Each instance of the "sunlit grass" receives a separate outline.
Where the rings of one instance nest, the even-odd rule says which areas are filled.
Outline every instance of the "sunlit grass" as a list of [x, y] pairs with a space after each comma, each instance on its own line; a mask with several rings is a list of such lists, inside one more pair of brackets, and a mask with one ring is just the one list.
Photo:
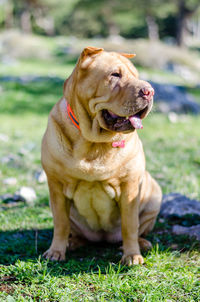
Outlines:
[[23, 76], [27, 75], [38, 76], [45, 76], [56, 77], [67, 78], [71, 72], [74, 66], [74, 62], [72, 63], [66, 62], [62, 62], [61, 63], [59, 59], [49, 60], [44, 60], [41, 64], [41, 60], [33, 59], [26, 59], [21, 60], [17, 60], [13, 63], [9, 65], [10, 64], [4, 64], [0, 63], [0, 76]]

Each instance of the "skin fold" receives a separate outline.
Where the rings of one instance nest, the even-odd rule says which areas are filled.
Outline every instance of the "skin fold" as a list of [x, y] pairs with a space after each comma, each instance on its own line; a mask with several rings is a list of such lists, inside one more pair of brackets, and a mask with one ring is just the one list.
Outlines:
[[[152, 89], [149, 83], [139, 79], [137, 70], [128, 59], [135, 55], [106, 52], [101, 48], [87, 47], [83, 51], [70, 77], [65, 81], [63, 98], [54, 106], [49, 115], [48, 124], [42, 143], [42, 165], [47, 175], [50, 197], [50, 202], [54, 224], [54, 233], [51, 246], [43, 255], [52, 260], [65, 260], [66, 248], [74, 249], [83, 244], [88, 240], [92, 241], [123, 242], [123, 252], [122, 263], [127, 265], [142, 264], [144, 260], [139, 249], [147, 249], [151, 247], [151, 243], [143, 238], [153, 227], [160, 208], [162, 197], [161, 188], [145, 169], [145, 159], [142, 144], [135, 129], [128, 120], [130, 116], [141, 115], [141, 119], [146, 117], [152, 108], [153, 98], [146, 94]], [[74, 126], [67, 113], [67, 102], [70, 106], [79, 123], [80, 129]], [[112, 143], [124, 140], [125, 148], [113, 147]]]

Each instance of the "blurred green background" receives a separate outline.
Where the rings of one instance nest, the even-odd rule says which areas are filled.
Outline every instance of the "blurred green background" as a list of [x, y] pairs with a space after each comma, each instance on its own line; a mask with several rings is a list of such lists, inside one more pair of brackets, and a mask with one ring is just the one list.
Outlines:
[[133, 0], [67, 0], [69, 1], [61, 0], [0, 0], [0, 27], [3, 29], [18, 28], [27, 33], [33, 33], [50, 36], [59, 35], [70, 35], [82, 38], [105, 37], [115, 35], [119, 35], [125, 38], [148, 38], [153, 40], [160, 39], [169, 39], [175, 42], [179, 45], [187, 44], [187, 37], [199, 39], [199, 7], [200, 5], [198, 0], [171, 0], [167, 1], [161, 0], [143, 0], [139, 1]]
[[0, 0], [0, 53], [1, 63], [0, 74], [25, 75], [30, 74], [66, 77], [69, 73], [70, 63], [74, 63], [83, 47], [89, 45], [105, 47], [106, 50], [111, 50], [133, 52], [137, 54], [134, 63], [143, 71], [144, 77], [162, 81], [167, 81], [191, 86], [199, 84], [200, 56], [200, 4], [198, 0], [171, 0], [167, 1], [161, 0], [122, 0], [56, 0]]

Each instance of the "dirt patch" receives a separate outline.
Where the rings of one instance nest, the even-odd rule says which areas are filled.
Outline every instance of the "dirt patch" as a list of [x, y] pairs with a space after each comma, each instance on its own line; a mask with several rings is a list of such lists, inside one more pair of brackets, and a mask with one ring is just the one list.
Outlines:
[[8, 282], [13, 282], [17, 280], [15, 276], [11, 275], [7, 276], [3, 276], [0, 280], [0, 285], [1, 287], [1, 283]]
[[9, 276], [3, 276], [0, 280], [0, 292], [7, 292], [5, 293], [9, 294], [13, 293], [15, 289], [9, 284], [9, 282], [13, 282], [16, 281], [16, 277], [11, 275]]
[[11, 286], [7, 284], [4, 284], [0, 285], [0, 292], [7, 292], [5, 293], [10, 294], [14, 292], [14, 288]]

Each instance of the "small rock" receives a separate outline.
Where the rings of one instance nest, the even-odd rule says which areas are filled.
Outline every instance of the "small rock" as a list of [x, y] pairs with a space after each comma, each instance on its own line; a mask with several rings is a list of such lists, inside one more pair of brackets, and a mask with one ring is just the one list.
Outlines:
[[195, 100], [193, 96], [187, 93], [186, 89], [182, 86], [178, 86], [171, 84], [163, 84], [155, 82], [150, 81], [150, 82], [155, 90], [154, 102], [155, 100], [157, 110], [163, 113], [167, 113], [174, 112], [178, 114], [183, 113], [187, 113], [200, 114], [200, 106]]
[[15, 302], [16, 301], [15, 298], [14, 299], [11, 295], [7, 295], [6, 300], [8, 302]]
[[35, 177], [39, 184], [40, 183], [46, 183], [47, 181], [47, 177], [45, 172], [44, 171], [43, 169], [42, 171], [38, 171], [35, 173]]
[[197, 225], [189, 227], [185, 227], [178, 225], [174, 225], [172, 229], [172, 232], [177, 235], [188, 235], [190, 237], [196, 237], [197, 240], [200, 241], [200, 224]]
[[28, 154], [29, 152], [29, 150], [28, 150], [23, 147], [18, 151], [18, 153], [20, 156], [24, 156]]
[[2, 164], [7, 164], [11, 162], [13, 162], [17, 159], [16, 158], [14, 155], [10, 154], [6, 156], [3, 156], [0, 160]]
[[170, 245], [171, 249], [176, 250], [178, 249], [178, 244], [172, 244]]
[[2, 133], [0, 133], [0, 140], [4, 142], [8, 142], [9, 141], [9, 137], [6, 135]]
[[19, 168], [21, 165], [22, 164], [21, 161], [20, 157], [14, 154], [9, 154], [0, 158], [0, 162], [5, 165], [7, 165], [15, 168]]
[[15, 185], [17, 184], [17, 179], [13, 177], [9, 177], [11, 178], [7, 178], [3, 180], [3, 184], [8, 185], [12, 185], [10, 186]]
[[21, 196], [18, 194], [13, 194], [15, 195], [9, 194], [4, 194], [0, 196], [0, 200], [4, 203], [11, 203], [22, 202], [20, 201], [25, 202], [25, 199]]
[[171, 112], [168, 114], [168, 118], [171, 123], [177, 123], [178, 119], [178, 115], [174, 112]]
[[171, 193], [163, 196], [163, 201], [160, 212], [160, 216], [166, 218], [171, 216], [175, 216], [182, 217], [186, 215], [195, 215], [200, 216], [200, 202], [195, 200], [190, 199], [185, 196], [178, 193]]
[[19, 195], [23, 197], [27, 203], [33, 203], [36, 199], [37, 197], [35, 192], [33, 188], [29, 187], [24, 187], [26, 186], [22, 187], [21, 187], [19, 191]]
[[1, 202], [5, 203], [11, 201], [9, 200], [13, 200], [13, 195], [11, 194], [2, 194], [4, 195], [0, 195], [0, 198]]
[[26, 201], [24, 197], [16, 193], [13, 195], [13, 200], [16, 202], [23, 201], [21, 202], [25, 202]]
[[23, 156], [26, 155], [32, 151], [36, 146], [36, 144], [32, 142], [30, 142], [26, 144], [22, 147], [21, 148], [19, 151], [19, 154]]

